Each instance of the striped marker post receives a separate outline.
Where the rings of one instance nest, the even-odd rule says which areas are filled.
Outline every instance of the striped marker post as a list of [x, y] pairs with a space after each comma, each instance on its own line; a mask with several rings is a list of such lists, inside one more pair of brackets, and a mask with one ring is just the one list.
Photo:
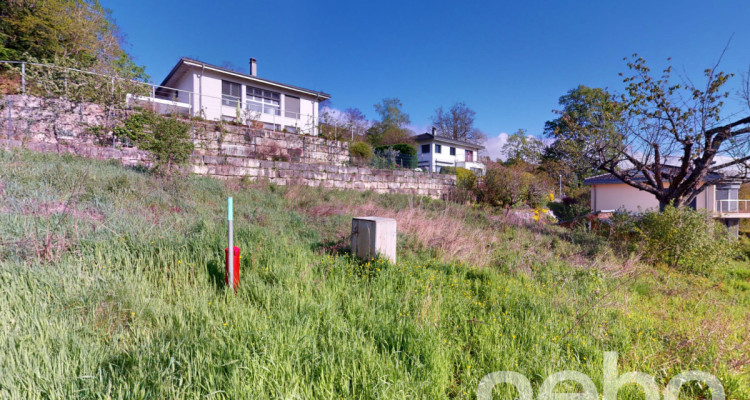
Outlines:
[[227, 268], [228, 280], [228, 284], [231, 289], [234, 289], [234, 255], [233, 232], [233, 198], [228, 196], [228, 206], [227, 210], [228, 226], [228, 264]]

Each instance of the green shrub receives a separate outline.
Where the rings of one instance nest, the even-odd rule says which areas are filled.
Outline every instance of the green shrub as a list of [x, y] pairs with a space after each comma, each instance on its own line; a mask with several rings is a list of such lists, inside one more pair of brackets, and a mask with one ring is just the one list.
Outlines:
[[475, 189], [476, 185], [477, 179], [476, 175], [471, 170], [461, 167], [456, 168], [457, 182], [457, 186], [462, 189], [467, 190], [471, 190]]
[[457, 168], [455, 167], [447, 166], [443, 166], [445, 167], [441, 167], [439, 172], [440, 174], [457, 175]]
[[372, 148], [369, 143], [363, 142], [356, 142], [351, 145], [349, 149], [350, 155], [356, 159], [362, 161], [366, 161], [372, 158], [373, 154]]
[[521, 205], [533, 208], [537, 208], [549, 201], [552, 190], [549, 183], [543, 176], [535, 175], [530, 167], [521, 163], [510, 166], [504, 166], [492, 162], [488, 167], [486, 174], [483, 178], [481, 184], [477, 189], [478, 200], [493, 206], [508, 208]]
[[185, 163], [189, 158], [194, 148], [189, 133], [190, 125], [170, 116], [163, 116], [153, 111], [143, 110], [132, 115], [124, 121], [122, 126], [117, 127], [113, 130], [116, 135], [126, 137], [132, 141], [141, 149], [151, 153], [154, 161], [154, 169], [165, 174], [171, 173], [174, 166]]
[[715, 267], [725, 265], [735, 255], [735, 245], [729, 237], [725, 227], [705, 214], [687, 207], [676, 208], [669, 206], [662, 212], [648, 212], [635, 222], [634, 227], [635, 235], [630, 239], [636, 241], [646, 257], [652, 261], [695, 273], [704, 273]]
[[406, 168], [416, 168], [418, 164], [416, 148], [409, 144], [405, 143], [397, 143], [399, 144], [377, 146], [373, 149], [377, 153], [386, 153], [390, 149], [398, 151], [398, 155], [395, 161], [398, 166]]
[[398, 143], [398, 144], [378, 146], [375, 149], [375, 151], [382, 151], [391, 148], [398, 151], [402, 154], [406, 154], [416, 156], [418, 151], [412, 145], [404, 143]]

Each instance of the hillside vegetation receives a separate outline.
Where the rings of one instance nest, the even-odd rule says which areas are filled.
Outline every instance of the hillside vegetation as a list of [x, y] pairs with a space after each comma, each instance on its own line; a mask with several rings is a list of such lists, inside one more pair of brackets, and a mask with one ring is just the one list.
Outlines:
[[[655, 375], [661, 388], [679, 371], [702, 370], [719, 376], [731, 399], [749, 399], [750, 266], [741, 263], [700, 276], [617, 258], [603, 239], [587, 233], [542, 225], [524, 225], [479, 209], [411, 196], [334, 191], [243, 182], [231, 183], [191, 176], [165, 180], [140, 170], [66, 156], [0, 151], [0, 388], [0, 399], [132, 398], [164, 399], [169, 398], [372, 398], [405, 399], [474, 398], [478, 382], [490, 371], [517, 371], [531, 379], [535, 392], [547, 375], [568, 369], [589, 374], [601, 393], [603, 351], [618, 351], [620, 373], [636, 370]], [[358, 261], [346, 254], [351, 216], [363, 214], [391, 216], [399, 220], [398, 263]], [[226, 244], [225, 197], [234, 196], [236, 245], [242, 249], [241, 283], [235, 295], [224, 288], [223, 257]], [[682, 393], [685, 399], [706, 398], [707, 391], [694, 384]], [[643, 398], [633, 386], [622, 389], [619, 399]], [[515, 398], [509, 386], [495, 389], [497, 399]]]

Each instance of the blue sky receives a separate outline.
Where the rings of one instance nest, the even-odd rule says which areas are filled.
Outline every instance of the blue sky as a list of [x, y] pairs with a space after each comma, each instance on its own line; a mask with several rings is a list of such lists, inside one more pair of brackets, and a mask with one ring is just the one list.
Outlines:
[[[562, 94], [580, 84], [622, 90], [620, 72], [627, 71], [623, 57], [638, 53], [646, 58], [654, 71], [663, 67], [670, 56], [677, 71], [699, 81], [702, 71], [715, 63], [731, 36], [732, 41], [720, 68], [740, 75], [750, 67], [750, 31], [744, 27], [750, 12], [750, 2], [738, 1], [528, 1], [500, 2], [318, 1], [130, 1], [101, 0], [111, 11], [131, 45], [129, 50], [158, 83], [182, 55], [221, 65], [226, 61], [246, 70], [250, 56], [258, 60], [258, 76], [331, 93], [334, 108], [358, 107], [370, 118], [376, 118], [372, 105], [388, 96], [401, 99], [415, 129], [426, 129], [436, 108], [462, 101], [477, 112], [476, 125], [490, 137], [489, 146], [494, 154], [505, 134], [523, 128], [538, 136]], [[729, 85], [739, 88], [739, 75]], [[739, 108], [739, 102], [732, 100], [729, 107]]]

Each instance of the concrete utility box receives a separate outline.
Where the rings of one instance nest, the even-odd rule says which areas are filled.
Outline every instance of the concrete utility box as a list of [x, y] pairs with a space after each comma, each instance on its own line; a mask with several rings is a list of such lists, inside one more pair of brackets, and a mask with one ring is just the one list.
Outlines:
[[397, 228], [396, 220], [391, 218], [371, 217], [357, 217], [352, 220], [351, 243], [352, 254], [366, 260], [375, 258], [378, 254], [394, 263], [396, 262], [396, 250]]

